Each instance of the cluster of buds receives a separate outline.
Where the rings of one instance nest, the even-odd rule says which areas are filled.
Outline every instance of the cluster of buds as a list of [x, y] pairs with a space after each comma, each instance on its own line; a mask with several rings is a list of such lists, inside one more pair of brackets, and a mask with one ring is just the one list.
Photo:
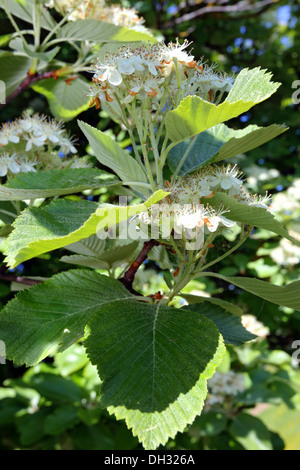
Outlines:
[[172, 187], [167, 181], [166, 189], [170, 194], [161, 202], [150, 207], [148, 211], [140, 213], [136, 221], [142, 231], [148, 234], [151, 227], [151, 236], [157, 232], [162, 239], [169, 238], [171, 233], [177, 239], [194, 240], [201, 234], [203, 243], [205, 235], [216, 232], [221, 233], [224, 229], [233, 227], [236, 223], [228, 218], [224, 214], [229, 212], [223, 207], [217, 209], [209, 203], [217, 191], [233, 197], [238, 202], [268, 209], [269, 195], [264, 198], [248, 193], [243, 186], [242, 174], [236, 165], [224, 165], [220, 166], [211, 165], [199, 171], [179, 178]]
[[[69, 137], [61, 122], [48, 118], [43, 115], [35, 114], [31, 116], [27, 111], [17, 120], [3, 124], [0, 130], [0, 177], [9, 176], [21, 172], [27, 172], [39, 170], [62, 169], [68, 167], [88, 166], [88, 164], [84, 161], [79, 160], [75, 155], [77, 151], [74, 145], [73, 139]], [[66, 158], [62, 158], [68, 155], [72, 155], [72, 159]]]
[[243, 374], [239, 373], [235, 373], [234, 371], [230, 371], [225, 373], [216, 372], [211, 379], [208, 380], [208, 385], [209, 393], [205, 403], [206, 409], [208, 409], [214, 405], [221, 405], [233, 397], [245, 390], [245, 383]]
[[[179, 104], [180, 100], [189, 95], [196, 95], [210, 102], [220, 102], [224, 94], [229, 92], [234, 82], [233, 77], [217, 72], [214, 66], [209, 66], [201, 60], [197, 61], [186, 49], [190, 45], [186, 40], [181, 46], [178, 42], [166, 45], [162, 43], [139, 46], [130, 45], [121, 47], [117, 53], [105, 53], [103, 60], [98, 60], [93, 68], [93, 85], [90, 90], [90, 95], [93, 99], [91, 103], [98, 107], [103, 106], [116, 116], [122, 116], [122, 110], [130, 104], [139, 103], [139, 110], [144, 109], [142, 104], [146, 102], [146, 108], [156, 112], [158, 118], [166, 111]], [[129, 115], [132, 115], [132, 107], [128, 107]], [[138, 120], [141, 116], [135, 116]]]
[[142, 31], [147, 29], [143, 27], [144, 19], [138, 16], [137, 11], [133, 8], [125, 8], [115, 4], [109, 5], [103, 0], [85, 0], [81, 1], [77, 0], [50, 0], [47, 4], [50, 8], [54, 8], [64, 16], [70, 12], [68, 19], [71, 21], [86, 19], [94, 19], [104, 21], [119, 26]]

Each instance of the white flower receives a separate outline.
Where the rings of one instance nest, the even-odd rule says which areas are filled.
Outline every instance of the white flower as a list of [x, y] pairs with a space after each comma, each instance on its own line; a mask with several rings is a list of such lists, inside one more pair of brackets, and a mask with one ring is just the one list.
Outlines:
[[137, 26], [141, 26], [144, 22], [143, 18], [139, 17], [135, 9], [131, 8], [124, 8], [119, 5], [107, 5], [104, 0], [84, 0], [80, 1], [76, 0], [49, 0], [46, 4], [49, 8], [54, 8], [64, 16], [68, 13], [72, 11], [68, 18], [69, 21], [73, 21], [87, 19], [95, 19], [111, 23], [120, 26], [131, 28]]
[[0, 136], [2, 136], [2, 142], [6, 142], [8, 146], [13, 139], [18, 145], [16, 151], [23, 156], [15, 159], [15, 155], [11, 155], [11, 144], [8, 148], [11, 159], [7, 160], [9, 154], [6, 152], [6, 157], [2, 162], [2, 173], [7, 173], [6, 164], [10, 163], [8, 169], [14, 173], [21, 171], [35, 171], [35, 165], [39, 164], [39, 169], [48, 169], [61, 167], [61, 161], [58, 157], [59, 150], [65, 154], [72, 153], [77, 153], [73, 139], [69, 137], [62, 123], [37, 113], [31, 116], [27, 111], [22, 116], [11, 123], [3, 125], [0, 131]]
[[33, 146], [40, 147], [44, 145], [46, 140], [46, 136], [41, 135], [43, 136], [36, 137], [33, 135], [28, 135], [30, 136], [25, 136], [25, 140], [27, 140], [27, 145], [26, 143], [25, 151], [27, 152], [31, 150]]
[[300, 263], [300, 247], [288, 240], [284, 238], [285, 239], [281, 239], [279, 244], [270, 254], [271, 258], [278, 264], [284, 266], [292, 266], [296, 265]]
[[37, 165], [37, 161], [31, 161], [27, 159], [25, 161], [21, 161], [20, 166], [20, 172], [36, 172], [36, 170], [35, 166]]
[[14, 123], [6, 123], [5, 125], [4, 123], [0, 131], [0, 146], [4, 146], [10, 143], [15, 143], [15, 144], [19, 143], [21, 131]]
[[3, 177], [7, 175], [8, 171], [10, 171], [13, 173], [19, 173], [20, 171], [20, 165], [18, 161], [18, 157], [16, 154], [10, 155], [6, 153], [0, 155], [0, 176]]
[[246, 314], [241, 316], [241, 321], [243, 326], [249, 331], [257, 336], [262, 337], [266, 337], [270, 332], [268, 328], [264, 326], [264, 324], [259, 321], [258, 320], [254, 315]]
[[[164, 76], [169, 76], [172, 71], [176, 69], [176, 62], [178, 62], [181, 67], [184, 66], [188, 68], [194, 69], [198, 63], [194, 60], [194, 56], [188, 54], [185, 50], [190, 44], [186, 40], [181, 46], [177, 41], [175, 45], [171, 43], [163, 49], [161, 56], [162, 72]], [[176, 61], [175, 63], [174, 58]]]
[[114, 86], [117, 86], [121, 84], [123, 80], [121, 73], [117, 70], [117, 68], [111, 65], [106, 65], [108, 66], [100, 66], [99, 68], [99, 72], [94, 75], [94, 78], [102, 82], [107, 82]]
[[209, 177], [212, 186], [215, 187], [220, 186], [223, 190], [238, 189], [243, 183], [241, 179], [239, 179], [240, 173], [237, 169], [236, 164], [233, 168], [229, 165], [226, 167], [224, 166], [216, 168], [213, 172]]
[[293, 198], [298, 201], [300, 201], [300, 178], [297, 178], [293, 181], [292, 186], [289, 187], [287, 191], [288, 196], [289, 196]]
[[216, 232], [220, 224], [224, 225], [225, 227], [230, 228], [232, 227], [237, 223], [228, 219], [222, 215], [225, 211], [220, 210], [219, 213], [216, 213], [212, 212], [212, 215], [207, 215], [207, 216], [204, 221], [208, 231], [211, 232]]

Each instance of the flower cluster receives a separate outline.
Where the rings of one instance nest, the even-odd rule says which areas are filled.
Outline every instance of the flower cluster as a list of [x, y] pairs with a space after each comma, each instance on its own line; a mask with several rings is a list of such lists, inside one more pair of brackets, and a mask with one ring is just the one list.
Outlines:
[[[25, 112], [20, 119], [3, 124], [0, 130], [0, 177], [9, 176], [21, 172], [27, 172], [39, 170], [61, 169], [66, 167], [86, 166], [88, 165], [75, 157], [77, 151], [74, 145], [73, 139], [69, 137], [62, 124], [53, 119], [49, 119], [45, 116], [37, 114], [31, 115]], [[72, 159], [61, 158], [70, 154], [73, 155]]]
[[[294, 266], [300, 263], [300, 247], [294, 244], [289, 240], [285, 239], [281, 239], [278, 246], [270, 253], [271, 258], [278, 264], [282, 266]], [[298, 232], [289, 231], [289, 234], [299, 241], [300, 241], [300, 236]]]
[[268, 327], [267, 327], [261, 322], [253, 315], [249, 314], [243, 314], [241, 318], [242, 324], [247, 330], [259, 337], [264, 338], [269, 335], [270, 332]]
[[144, 19], [138, 16], [137, 11], [133, 8], [124, 8], [117, 4], [107, 5], [104, 0], [84, 0], [80, 2], [77, 0], [50, 0], [47, 4], [50, 8], [54, 8], [64, 16], [70, 12], [71, 12], [68, 19], [71, 21], [86, 19], [95, 19], [110, 23], [119, 26], [142, 31], [147, 29], [143, 27]]
[[155, 235], [155, 228], [162, 239], [168, 239], [172, 233], [174, 238], [192, 240], [197, 239], [200, 233], [203, 237], [207, 234], [224, 231], [223, 229], [233, 227], [237, 223], [224, 215], [229, 211], [224, 207], [217, 208], [209, 203], [217, 191], [221, 192], [244, 204], [262, 207], [268, 210], [267, 204], [269, 197], [264, 198], [248, 193], [243, 187], [242, 173], [236, 166], [226, 165], [219, 166], [215, 165], [210, 165], [195, 173], [179, 178], [173, 186], [167, 185], [166, 189], [170, 194], [165, 200], [150, 207], [148, 211], [140, 213], [137, 220], [142, 232], [149, 233], [148, 227], [151, 226], [151, 236]]
[[132, 45], [121, 47], [117, 53], [106, 53], [103, 59], [97, 61], [93, 69], [93, 85], [90, 90], [90, 96], [93, 97], [92, 103], [99, 107], [102, 104], [116, 115], [122, 115], [122, 108], [130, 103], [143, 102], [148, 99], [151, 110], [159, 110], [158, 114], [177, 105], [182, 98], [189, 95], [196, 95], [210, 102], [219, 102], [222, 98], [223, 94], [229, 92], [234, 82], [233, 77], [217, 72], [214, 66], [205, 65], [202, 59], [198, 61], [186, 50], [189, 44], [186, 40], [183, 44], [173, 43], [166, 45], [162, 43], [139, 46]]
[[245, 390], [245, 383], [243, 374], [239, 373], [235, 373], [234, 371], [230, 371], [225, 373], [216, 372], [211, 379], [208, 380], [208, 385], [209, 393], [205, 403], [206, 408], [210, 408], [212, 406], [217, 404], [220, 405], [224, 403], [228, 397], [233, 397]]

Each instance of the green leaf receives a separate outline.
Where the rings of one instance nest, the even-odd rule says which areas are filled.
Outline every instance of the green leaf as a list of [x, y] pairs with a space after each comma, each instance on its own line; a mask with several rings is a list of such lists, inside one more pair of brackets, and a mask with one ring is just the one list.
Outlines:
[[55, 366], [58, 370], [60, 374], [64, 377], [71, 375], [79, 370], [83, 369], [89, 362], [88, 358], [84, 349], [82, 345], [75, 343], [66, 350], [55, 355], [54, 362]]
[[214, 196], [209, 200], [209, 204], [219, 209], [222, 206], [230, 211], [225, 216], [234, 221], [268, 230], [288, 239], [299, 246], [299, 242], [289, 235], [288, 231], [277, 221], [272, 213], [264, 208], [253, 205], [248, 205], [237, 201], [232, 197], [220, 192], [216, 192]]
[[39, 394], [47, 400], [57, 403], [61, 403], [65, 404], [70, 403], [81, 403], [83, 398], [85, 398], [86, 394], [84, 390], [74, 381], [68, 378], [61, 377], [60, 375], [55, 374], [53, 368], [41, 367], [46, 364], [41, 364], [34, 369], [29, 371], [30, 375], [26, 380], [30, 386], [36, 390]]
[[203, 272], [200, 276], [210, 276], [218, 278], [235, 285], [270, 302], [291, 308], [295, 310], [300, 310], [300, 281], [295, 281], [283, 287], [281, 286], [274, 285], [270, 283], [253, 278], [241, 277], [230, 277], [211, 272]]
[[1, 331], [1, 339], [5, 342], [7, 358], [11, 359], [17, 364], [34, 365], [58, 348], [62, 351], [84, 336], [84, 329], [93, 314], [99, 310], [101, 306], [127, 299], [134, 298], [120, 282], [92, 271], [86, 270], [71, 270], [54, 276], [43, 283], [22, 291], [11, 301], [5, 307], [0, 313]]
[[195, 422], [190, 429], [189, 432], [190, 435], [194, 435], [207, 436], [213, 436], [219, 434], [227, 428], [228, 418], [224, 414], [220, 413], [216, 413], [212, 411], [213, 412], [207, 412], [196, 418]]
[[198, 303], [209, 302], [213, 304], [221, 307], [228, 312], [234, 315], [236, 315], [240, 317], [243, 313], [242, 309], [236, 305], [222, 299], [214, 297], [209, 297], [205, 296], [202, 297], [198, 295], [196, 295], [180, 292], [181, 297], [182, 297], [188, 301], [189, 305], [197, 304]]
[[202, 302], [204, 303], [190, 305], [183, 307], [184, 311], [186, 309], [201, 314], [213, 321], [219, 330], [224, 339], [224, 343], [232, 344], [238, 346], [242, 345], [244, 342], [252, 340], [258, 337], [245, 329], [241, 322], [240, 317], [227, 311], [219, 306], [210, 304], [210, 302]]
[[100, 239], [95, 233], [89, 237], [76, 242], [69, 245], [65, 246], [66, 249], [72, 252], [77, 254], [95, 257], [99, 255], [104, 251], [105, 247], [105, 240]]
[[133, 259], [133, 254], [136, 250], [139, 244], [137, 241], [131, 243], [126, 245], [105, 250], [100, 254], [96, 256], [92, 256], [82, 255], [78, 254], [69, 256], [63, 256], [60, 261], [67, 263], [88, 267], [95, 269], [110, 269], [115, 268], [126, 262], [128, 263]]
[[187, 139], [208, 129], [209, 128], [233, 118], [247, 111], [255, 105], [265, 100], [277, 90], [280, 84], [276, 83], [270, 81], [271, 75], [264, 70], [256, 68], [251, 70], [243, 69], [237, 77], [233, 86], [226, 100], [218, 105], [205, 101], [197, 96], [189, 96], [183, 99], [177, 108], [168, 112], [165, 118], [165, 123], [168, 136], [173, 142], [179, 142]]
[[[18, 211], [16, 207], [12, 202], [8, 201], [1, 201], [0, 199], [0, 220], [1, 220], [7, 224], [12, 224], [14, 221], [18, 216]], [[22, 202], [20, 205], [20, 209], [23, 210], [26, 208], [26, 204]]]
[[46, 417], [44, 425], [44, 433], [51, 435], [57, 435], [63, 433], [67, 429], [74, 427], [79, 421], [78, 412], [76, 407], [72, 405], [66, 405], [55, 408], [52, 413]]
[[148, 259], [156, 262], [162, 270], [168, 270], [172, 269], [173, 266], [171, 262], [169, 256], [168, 251], [165, 246], [158, 245], [160, 246], [154, 246], [151, 250], [148, 255]]
[[88, 81], [82, 78], [78, 77], [76, 79], [69, 82], [62, 78], [56, 80], [52, 78], [39, 81], [32, 85], [33, 90], [44, 95], [47, 98], [51, 112], [56, 119], [66, 121], [72, 120], [76, 116], [89, 108], [90, 97], [84, 95], [88, 94], [90, 86]]
[[224, 349], [218, 330], [209, 319], [192, 312], [157, 305], [151, 305], [135, 301], [129, 301], [114, 305], [109, 305], [99, 310], [90, 323], [90, 334], [85, 342], [88, 355], [93, 363], [97, 366], [102, 383], [101, 388], [101, 403], [119, 419], [125, 418], [128, 427], [133, 429], [133, 434], [137, 436], [146, 449], [154, 449], [160, 444], [165, 444], [169, 437], [174, 437], [178, 431], [182, 431], [187, 424], [192, 422], [201, 409], [207, 392], [206, 381], [212, 374], [216, 366], [221, 362]]
[[[147, 183], [147, 179], [141, 167], [135, 159], [129, 155], [129, 153], [125, 151], [113, 140], [107, 135], [101, 131], [81, 121], [78, 121], [79, 126], [91, 145], [93, 151], [99, 162], [113, 170], [123, 181], [136, 183], [138, 182], [143, 183]], [[148, 195], [149, 191], [145, 188], [133, 185], [141, 192]]]
[[68, 40], [85, 41], [89, 41], [97, 43], [117, 41], [121, 43], [129, 41], [141, 41], [158, 42], [155, 38], [146, 32], [141, 32], [130, 29], [94, 19], [84, 19], [70, 22], [64, 25], [60, 30], [58, 37]]
[[232, 423], [229, 428], [230, 434], [247, 450], [273, 450], [271, 439], [271, 433], [261, 420], [245, 412], [240, 412], [234, 419]]
[[15, 228], [7, 240], [7, 248], [5, 251], [6, 257], [5, 262], [11, 267], [17, 266], [20, 263], [44, 253], [51, 251], [81, 240], [95, 234], [106, 227], [112, 227], [119, 223], [140, 212], [144, 211], [151, 205], [162, 199], [168, 194], [161, 190], [157, 190], [146, 202], [137, 205], [129, 206], [121, 206], [105, 205], [101, 207], [96, 203], [84, 200], [79, 201], [75, 201], [60, 199], [55, 201], [48, 205], [37, 208], [31, 208], [24, 211], [13, 224]]
[[10, 40], [10, 39], [12, 35], [12, 33], [8, 33], [10, 34], [5, 34], [0, 36], [0, 47], [3, 47], [7, 45]]
[[0, 56], [0, 79], [5, 83], [6, 89], [6, 96], [9, 96], [26, 78], [29, 70], [31, 66], [31, 60], [27, 57], [19, 56], [12, 53], [6, 52]]
[[201, 133], [196, 137], [181, 142], [171, 149], [168, 156], [168, 161], [170, 169], [174, 172], [181, 161], [182, 157], [186, 154], [186, 158], [178, 175], [183, 175], [187, 173], [193, 172], [207, 165], [227, 159], [241, 153], [245, 153], [266, 143], [286, 131], [287, 127], [274, 124], [265, 128], [254, 125], [248, 125], [245, 129], [237, 130], [231, 129], [224, 124], [219, 124]]
[[49, 51], [43, 52], [36, 51], [35, 46], [31, 44], [27, 45], [24, 43], [20, 37], [16, 38], [12, 39], [9, 44], [10, 48], [28, 56], [30, 58], [37, 59], [44, 62], [48, 63], [49, 62], [56, 56], [60, 49], [59, 45]]
[[[33, 12], [34, 7], [35, 9], [35, 0], [26, 0], [22, 1], [10, 0], [3, 0], [5, 4], [6, 9], [8, 9], [11, 14], [21, 19], [22, 20], [32, 24]], [[56, 24], [54, 20], [46, 8], [42, 7], [41, 12], [41, 27], [49, 31], [50, 31], [54, 28]], [[3, 3], [1, 0], [0, 4], [0, 8], [4, 9]]]
[[259, 416], [262, 421], [270, 430], [279, 434], [284, 442], [284, 450], [299, 450], [300, 434], [300, 409], [291, 409], [284, 404], [276, 405], [271, 406], [262, 412]]
[[42, 407], [32, 414], [24, 414], [18, 417], [14, 417], [16, 420], [16, 428], [18, 432], [21, 446], [27, 447], [31, 446], [36, 443], [41, 441], [41, 437], [44, 436], [44, 427], [45, 417], [48, 415], [49, 411], [46, 407]]
[[80, 192], [87, 189], [106, 187], [113, 185], [118, 184], [117, 178], [101, 170], [94, 168], [69, 168], [71, 169], [54, 170], [39, 172], [30, 172], [17, 174], [4, 185], [0, 185], [0, 201], [35, 199], [38, 198], [46, 198], [68, 194], [72, 194]]

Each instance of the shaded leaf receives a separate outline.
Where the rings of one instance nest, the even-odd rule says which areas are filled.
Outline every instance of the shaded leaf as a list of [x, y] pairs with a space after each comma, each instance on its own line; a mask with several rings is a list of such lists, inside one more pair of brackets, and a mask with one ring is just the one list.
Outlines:
[[166, 442], [169, 436], [173, 436], [195, 417], [200, 411], [207, 392], [206, 381], [220, 361], [223, 351], [218, 330], [210, 320], [193, 312], [134, 301], [128, 301], [115, 305], [111, 304], [99, 310], [90, 323], [90, 334], [85, 342], [88, 355], [93, 363], [97, 366], [102, 383], [101, 388], [101, 403], [119, 418], [126, 418], [127, 424], [144, 444], [145, 448], [152, 449]]
[[100, 309], [101, 305], [116, 302], [133, 297], [120, 282], [92, 271], [86, 270], [71, 270], [54, 276], [43, 283], [22, 291], [11, 301], [5, 307], [0, 313], [1, 329], [1, 339], [5, 342], [7, 358], [12, 359], [15, 364], [22, 364], [33, 365], [42, 360], [58, 347], [62, 351], [84, 336], [84, 328], [94, 313]]

